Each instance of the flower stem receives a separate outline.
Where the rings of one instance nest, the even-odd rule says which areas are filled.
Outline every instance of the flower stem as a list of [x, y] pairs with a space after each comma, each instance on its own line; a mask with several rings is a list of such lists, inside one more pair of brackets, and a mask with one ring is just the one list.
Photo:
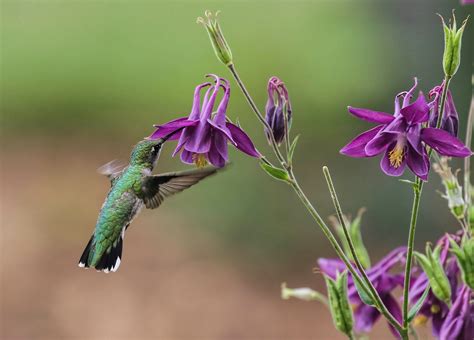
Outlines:
[[[417, 177], [415, 180], [414, 189], [414, 195], [411, 214], [409, 231], [407, 249], [407, 256], [405, 268], [404, 286], [403, 293], [403, 328], [407, 331], [409, 325], [408, 318], [409, 294], [413, 256], [415, 236], [417, 220], [423, 186], [423, 181]], [[443, 90], [440, 103], [439, 112], [436, 128], [440, 128], [442, 121], [449, 85], [451, 78], [450, 76], [445, 76]], [[428, 157], [431, 158], [433, 149], [428, 150]]]
[[[466, 209], [465, 218], [467, 220], [468, 230], [470, 233], [470, 218], [471, 196], [471, 192], [470, 169], [470, 157], [466, 157], [464, 160], [464, 200], [466, 205]], [[470, 108], [469, 111], [467, 123], [467, 127], [465, 140], [465, 144], [469, 149], [471, 146], [472, 138], [472, 134], [474, 119], [474, 94], [471, 98]]]
[[233, 63], [226, 65], [232, 74], [237, 83], [244, 95], [247, 101], [259, 120], [265, 127], [269, 132], [269, 136], [271, 141], [271, 145], [273, 149], [276, 156], [281, 164], [286, 168], [286, 162], [278, 147], [270, 126], [267, 122], [264, 117], [260, 112], [258, 108], [247, 90], [244, 84], [241, 80]]
[[323, 171], [333, 202], [339, 222], [342, 226], [345, 237], [349, 246], [352, 257], [363, 279], [371, 293], [371, 294], [376, 302], [376, 304], [379, 308], [384, 310], [384, 316], [394, 319], [390, 312], [386, 308], [377, 291], [370, 280], [364, 268], [361, 263], [354, 246], [352, 239], [350, 235], [343, 215], [342, 210], [328, 167], [324, 165]]
[[[269, 133], [271, 144], [276, 156], [281, 164], [287, 172], [289, 177], [289, 183], [307, 210], [330, 242], [336, 253], [346, 266], [351, 274], [353, 278], [376, 303], [376, 307], [399, 332], [404, 339], [404, 331], [399, 323], [390, 313], [386, 308], [378, 295], [374, 296], [371, 290], [367, 287], [367, 283], [362, 279], [339, 244], [336, 238], [307, 197], [297, 181], [292, 169], [286, 162], [279, 149], [272, 133]], [[270, 127], [258, 109], [237, 72], [234, 63], [227, 66], [239, 86], [251, 108], [264, 127], [271, 131]]]

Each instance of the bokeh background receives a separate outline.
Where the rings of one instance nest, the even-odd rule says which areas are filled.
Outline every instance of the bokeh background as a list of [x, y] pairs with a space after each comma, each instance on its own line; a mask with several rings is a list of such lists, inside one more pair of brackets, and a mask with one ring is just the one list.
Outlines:
[[[221, 9], [220, 20], [242, 77], [262, 110], [265, 102], [267, 78], [275, 74], [284, 80], [289, 88], [294, 111], [293, 134], [302, 134], [295, 157], [295, 170], [304, 188], [323, 216], [331, 216], [333, 210], [320, 167], [329, 165], [346, 213], [354, 215], [360, 207], [367, 207], [362, 226], [373, 262], [394, 247], [405, 243], [411, 203], [411, 188], [380, 173], [378, 159], [362, 160], [345, 158], [337, 153], [341, 146], [370, 125], [347, 115], [347, 104], [392, 112], [394, 94], [410, 87], [416, 75], [424, 92], [441, 82], [442, 31], [437, 12], [447, 16], [454, 7], [460, 19], [470, 10], [455, 1], [139, 1], [1, 1], [1, 339], [148, 339], [324, 339], [343, 338], [333, 329], [328, 312], [318, 303], [280, 300], [280, 283], [286, 281], [290, 287], [309, 286], [323, 291], [322, 277], [312, 272], [318, 257], [335, 257], [326, 240], [288, 187], [265, 176], [256, 161], [231, 150], [232, 166], [229, 170], [169, 200], [157, 211], [143, 211], [127, 234], [122, 266], [117, 273], [107, 275], [77, 268], [78, 259], [93, 230], [97, 214], [110, 183], [95, 172], [96, 168], [114, 158], [126, 161], [133, 144], [153, 131], [151, 126], [189, 113], [194, 86], [208, 73], [230, 76], [214, 55], [204, 29], [194, 21], [207, 9]], [[417, 248], [457, 226], [437, 192], [442, 186], [433, 174], [424, 194], [417, 233]], [[471, 95], [472, 21], [465, 32], [461, 67], [451, 85], [461, 119], [464, 124]], [[263, 133], [234, 82], [229, 115], [238, 119], [264, 154], [271, 154]], [[185, 168], [177, 159], [169, 158], [174, 145], [168, 145], [161, 156], [159, 172]], [[384, 322], [378, 322], [375, 339], [390, 338]], [[424, 338], [430, 333], [421, 327]]]

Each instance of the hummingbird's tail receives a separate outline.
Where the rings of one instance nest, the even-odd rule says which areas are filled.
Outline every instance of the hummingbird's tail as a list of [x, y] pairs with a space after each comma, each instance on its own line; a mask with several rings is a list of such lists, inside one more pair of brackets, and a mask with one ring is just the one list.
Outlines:
[[[119, 237], [116, 243], [115, 243], [103, 253], [99, 259], [94, 261], [95, 249], [94, 234], [90, 239], [80, 259], [78, 266], [84, 268], [94, 267], [98, 271], [102, 271], [106, 273], [111, 272], [109, 271], [115, 272], [119, 268], [121, 261], [123, 245], [123, 234], [119, 236]], [[94, 265], [93, 260], [95, 263]]]

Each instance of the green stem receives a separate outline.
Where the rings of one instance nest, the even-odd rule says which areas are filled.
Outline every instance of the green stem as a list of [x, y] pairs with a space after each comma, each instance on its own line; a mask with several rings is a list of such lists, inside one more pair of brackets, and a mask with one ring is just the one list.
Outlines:
[[[468, 228], [469, 233], [470, 231], [470, 219], [471, 197], [471, 192], [470, 169], [470, 157], [466, 157], [464, 160], [464, 199], [466, 206], [466, 217]], [[467, 127], [465, 140], [465, 144], [469, 149], [471, 146], [472, 138], [472, 134], [474, 119], [474, 95], [472, 95], [471, 100], [467, 123]]]
[[276, 156], [281, 164], [286, 168], [286, 162], [278, 147], [273, 134], [270, 126], [261, 113], [247, 90], [244, 84], [241, 80], [238, 74], [234, 64], [230, 63], [232, 64], [227, 65], [227, 66], [237, 83], [244, 95], [248, 103], [256, 115], [259, 120], [269, 132], [268, 134], [271, 141], [271, 145]]
[[387, 315], [388, 318], [394, 318], [391, 314], [386, 308], [380, 296], [370, 280], [364, 268], [361, 263], [356, 251], [351, 237], [348, 230], [342, 210], [328, 167], [324, 165], [323, 171], [332, 199], [336, 212], [339, 222], [341, 225], [351, 253], [353, 259], [358, 269], [361, 274], [363, 279], [375, 300], [377, 305], [384, 310], [384, 315]]
[[[383, 303], [379, 304], [378, 301], [377, 296], [373, 296], [372, 292], [361, 278], [339, 244], [337, 240], [331, 231], [305, 194], [298, 182], [293, 172], [292, 168], [288, 166], [279, 149], [272, 133], [269, 133], [271, 145], [280, 163], [286, 170], [289, 176], [289, 183], [301, 201], [327, 238], [337, 254], [347, 267], [353, 278], [366, 293], [374, 299], [377, 308], [400, 333], [405, 340], [404, 332], [405, 333], [400, 324], [387, 310]], [[271, 131], [271, 128], [258, 109], [237, 72], [235, 66], [231, 63], [228, 67], [254, 113], [265, 128]]]
[[[417, 220], [423, 186], [423, 181], [417, 177], [415, 181], [414, 190], [414, 195], [411, 214], [409, 231], [407, 249], [407, 256], [405, 268], [404, 286], [403, 293], [403, 328], [407, 331], [409, 325], [408, 320], [409, 294], [413, 256], [415, 236]], [[451, 77], [445, 75], [445, 79], [440, 104], [438, 112], [439, 112], [436, 128], [440, 128], [442, 121], [448, 89]], [[433, 149], [428, 150], [428, 157], [431, 158]]]

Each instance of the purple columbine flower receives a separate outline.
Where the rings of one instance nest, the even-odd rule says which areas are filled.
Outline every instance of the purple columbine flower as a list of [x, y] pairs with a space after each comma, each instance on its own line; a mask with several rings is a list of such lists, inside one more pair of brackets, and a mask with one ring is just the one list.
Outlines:
[[[228, 141], [241, 151], [253, 157], [261, 157], [248, 135], [239, 127], [227, 121], [226, 112], [230, 96], [230, 87], [228, 81], [215, 75], [207, 75], [214, 78], [214, 83], [208, 82], [199, 85], [195, 88], [193, 105], [189, 116], [177, 119], [162, 125], [154, 125], [157, 129], [148, 139], [157, 139], [171, 134], [170, 140], [179, 140], [173, 156], [181, 151], [181, 159], [184, 163], [191, 164], [195, 163], [199, 167], [204, 166], [208, 162], [217, 167], [224, 167], [228, 159]], [[217, 96], [220, 89], [225, 92], [215, 112], [214, 109]], [[206, 91], [201, 106], [201, 93], [206, 87], [210, 87]]]
[[474, 305], [471, 301], [471, 296], [472, 294], [470, 288], [464, 285], [457, 291], [456, 297], [441, 327], [439, 335], [439, 340], [470, 340], [474, 339]]
[[[378, 263], [367, 270], [367, 274], [387, 308], [398, 321], [402, 321], [402, 315], [400, 307], [395, 297], [391, 293], [397, 287], [403, 287], [403, 275], [390, 273], [390, 270], [396, 266], [405, 262], [406, 258], [406, 247], [400, 247], [395, 249], [378, 262]], [[351, 275], [349, 273], [348, 284], [348, 293], [349, 299], [354, 309], [355, 324], [354, 328], [357, 333], [369, 333], [376, 321], [380, 318], [380, 314], [377, 309], [362, 302], [355, 286]], [[343, 272], [346, 268], [343, 262], [338, 259], [331, 259], [319, 258], [318, 265], [322, 272], [332, 278], [336, 277], [337, 272]], [[391, 332], [397, 337], [399, 337], [398, 332], [389, 324]]]
[[[265, 119], [271, 128], [273, 133], [274, 138], [278, 145], [283, 141], [288, 128], [290, 128], [292, 116], [292, 110], [288, 92], [284, 83], [277, 77], [274, 76], [269, 79], [267, 89], [268, 93], [268, 97], [265, 109], [266, 113]], [[270, 131], [266, 131], [267, 137], [270, 141], [269, 137]], [[287, 117], [287, 125], [285, 122], [285, 114]]]
[[[387, 113], [360, 108], [348, 107], [349, 112], [360, 119], [379, 124], [375, 127], [359, 135], [340, 150], [342, 154], [353, 157], [372, 157], [383, 153], [384, 155], [381, 160], [381, 168], [387, 175], [394, 176], [402, 175], [407, 165], [420, 179], [427, 180], [429, 169], [429, 159], [426, 149], [426, 144], [442, 155], [457, 157], [466, 157], [471, 155], [471, 151], [458, 139], [442, 129], [423, 127], [429, 120], [430, 107], [421, 92], [416, 101], [410, 103], [418, 81], [415, 77], [415, 85], [407, 92], [402, 92], [395, 97], [395, 108], [393, 116]], [[403, 100], [400, 106], [400, 99]]]
[[[451, 92], [448, 90], [445, 103], [445, 107], [442, 120], [441, 126], [440, 128], [446, 131], [452, 135], [456, 137], [458, 133], [458, 124], [459, 120], [458, 115], [452, 96]], [[435, 87], [429, 92], [429, 96], [432, 100], [429, 104], [431, 110], [429, 126], [432, 127], [436, 127], [437, 122], [439, 114], [438, 114], [444, 83]]]
[[[439, 338], [440, 331], [446, 317], [449, 312], [449, 308], [446, 303], [440, 300], [430, 291], [427, 296], [414, 320], [414, 325], [422, 325], [427, 323], [431, 319], [433, 337]], [[451, 291], [456, 291], [457, 285], [457, 278], [459, 271], [456, 261], [453, 257], [449, 257], [449, 250], [450, 246], [449, 237], [459, 241], [461, 237], [446, 234], [438, 240], [437, 245], [441, 245], [440, 261], [445, 269], [445, 272], [451, 286]], [[413, 305], [420, 299], [429, 283], [428, 276], [423, 272], [417, 277], [416, 277], [410, 286], [409, 297], [410, 303]]]

